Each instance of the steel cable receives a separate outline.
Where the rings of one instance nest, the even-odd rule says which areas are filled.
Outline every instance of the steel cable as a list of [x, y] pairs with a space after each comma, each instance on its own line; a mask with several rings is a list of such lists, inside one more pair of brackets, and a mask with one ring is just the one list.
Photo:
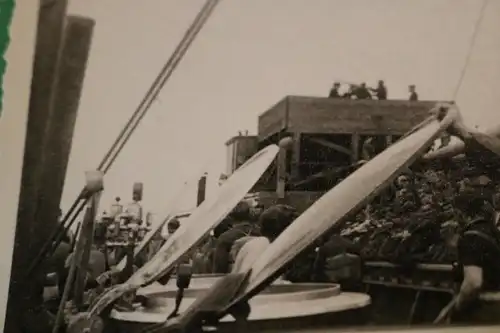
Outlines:
[[474, 49], [480, 27], [484, 17], [486, 11], [485, 10], [490, 0], [483, 0], [477, 20], [475, 23], [473, 32], [468, 48], [464, 64], [460, 73], [459, 79], [456, 86], [452, 96], [452, 101], [456, 101], [455, 100], [459, 92], [466, 74], [471, 58], [473, 49]]

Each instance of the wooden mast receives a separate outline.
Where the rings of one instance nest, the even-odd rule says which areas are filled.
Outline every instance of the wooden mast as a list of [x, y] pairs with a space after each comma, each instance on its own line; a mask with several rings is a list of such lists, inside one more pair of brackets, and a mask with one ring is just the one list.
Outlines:
[[40, 6], [28, 118], [18, 215], [16, 228], [5, 330], [9, 332], [20, 332], [21, 326], [41, 324], [26, 317], [32, 315], [29, 311], [41, 301], [39, 291], [42, 275], [26, 278], [27, 268], [34, 259], [41, 244], [46, 241], [49, 232], [56, 227], [60, 201], [71, 145], [73, 133], [92, 32], [93, 20], [70, 17], [65, 28], [67, 0], [47, 0], [40, 2]]

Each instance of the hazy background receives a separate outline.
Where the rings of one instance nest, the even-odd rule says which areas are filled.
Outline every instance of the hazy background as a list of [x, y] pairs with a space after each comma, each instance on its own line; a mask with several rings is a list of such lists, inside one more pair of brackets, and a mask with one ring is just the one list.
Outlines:
[[[144, 182], [144, 207], [161, 215], [183, 182], [194, 178], [208, 163], [212, 188], [225, 166], [225, 141], [242, 129], [256, 133], [257, 116], [286, 95], [326, 96], [334, 80], [364, 81], [373, 86], [379, 78], [385, 80], [391, 98], [407, 99], [407, 84], [416, 84], [421, 99], [438, 100], [450, 99], [459, 79], [482, 2], [478, 0], [225, 0], [220, 3], [144, 120], [105, 179], [104, 207], [108, 206], [114, 196], [120, 195], [125, 203], [131, 200], [132, 184], [138, 180]], [[138, 104], [203, 4], [205, 0], [72, 0], [69, 12], [93, 17], [97, 22], [77, 124], [63, 200], [63, 210], [67, 209], [84, 184], [84, 171], [95, 168]], [[482, 128], [497, 124], [500, 70], [500, 1], [494, 0], [489, 3], [457, 102], [467, 121]], [[179, 209], [189, 208], [195, 204], [195, 187], [179, 202]]]

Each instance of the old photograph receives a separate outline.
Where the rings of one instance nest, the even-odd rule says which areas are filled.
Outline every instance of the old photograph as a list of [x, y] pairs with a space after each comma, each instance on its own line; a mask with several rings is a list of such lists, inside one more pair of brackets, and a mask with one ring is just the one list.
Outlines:
[[495, 89], [500, 83], [500, 0], [116, 0], [40, 0], [34, 39], [29, 103], [22, 136], [20, 183], [7, 191], [16, 198], [15, 226], [4, 332], [20, 333], [301, 332], [389, 331], [448, 332], [477, 330], [494, 331], [500, 320], [500, 98]]

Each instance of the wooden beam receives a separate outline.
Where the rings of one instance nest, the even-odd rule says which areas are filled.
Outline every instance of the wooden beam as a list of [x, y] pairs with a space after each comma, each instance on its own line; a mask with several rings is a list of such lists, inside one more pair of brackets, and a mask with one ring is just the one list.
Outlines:
[[52, 329], [52, 333], [56, 333], [60, 331], [65, 315], [65, 311], [66, 303], [71, 292], [74, 291], [74, 297], [75, 305], [82, 311], [81, 307], [83, 302], [83, 294], [86, 277], [88, 271], [90, 255], [93, 239], [95, 220], [103, 187], [103, 181], [104, 173], [100, 171], [91, 171], [86, 173], [86, 191], [90, 197], [89, 203], [85, 212], [80, 234], [76, 243], [74, 251], [69, 259], [70, 263], [70, 268], [61, 298], [54, 324]]
[[[51, 105], [55, 87], [55, 78], [57, 73], [59, 54], [68, 0], [45, 0], [40, 2], [40, 8], [38, 16], [36, 43], [34, 58], [29, 111], [28, 116], [20, 195], [11, 272], [5, 329], [6, 332], [15, 332], [20, 331], [18, 324], [22, 321], [18, 313], [24, 313], [31, 303], [36, 302], [32, 297], [37, 284], [33, 279], [29, 285], [33, 291], [20, 285], [25, 276], [29, 263], [36, 254], [32, 242], [36, 240], [38, 236], [34, 225], [37, 199], [43, 165], [42, 158], [47, 151], [43, 145], [45, 141], [47, 124], [51, 116], [52, 109]], [[26, 322], [22, 324], [30, 324]], [[41, 330], [45, 329], [37, 327]]]
[[[43, 160], [44, 164], [35, 221], [39, 241], [34, 241], [36, 248], [41, 248], [42, 244], [48, 239], [55, 227], [54, 223], [57, 221], [67, 168], [72, 145], [73, 136], [90, 48], [95, 23], [93, 19], [75, 16], [69, 16], [67, 19], [61, 53], [58, 76], [56, 78], [55, 95], [53, 101], [52, 116], [48, 124], [47, 135], [45, 146], [48, 153]], [[51, 221], [54, 227], [47, 227]]]
[[351, 139], [351, 149], [352, 157], [351, 162], [354, 163], [359, 161], [360, 145], [359, 147], [360, 141], [360, 135], [357, 133], [353, 133]]
[[290, 175], [291, 173], [291, 179], [296, 180], [300, 179], [301, 177], [300, 167], [301, 165], [301, 144], [302, 134], [298, 132], [293, 135], [294, 139], [292, 151], [292, 157], [291, 170]]
[[205, 201], [206, 193], [207, 178], [208, 174], [207, 173], [203, 173], [205, 174], [200, 178], [198, 182], [197, 197], [197, 206], [199, 206]]
[[280, 148], [277, 159], [277, 191], [276, 189], [278, 199], [283, 199], [285, 198], [286, 176], [286, 165], [287, 153], [287, 149], [283, 147], [280, 147]]
[[333, 149], [340, 152], [350, 156], [352, 156], [352, 152], [351, 150], [336, 144], [324, 139], [316, 138], [308, 138], [310, 141], [321, 145], [331, 149]]

